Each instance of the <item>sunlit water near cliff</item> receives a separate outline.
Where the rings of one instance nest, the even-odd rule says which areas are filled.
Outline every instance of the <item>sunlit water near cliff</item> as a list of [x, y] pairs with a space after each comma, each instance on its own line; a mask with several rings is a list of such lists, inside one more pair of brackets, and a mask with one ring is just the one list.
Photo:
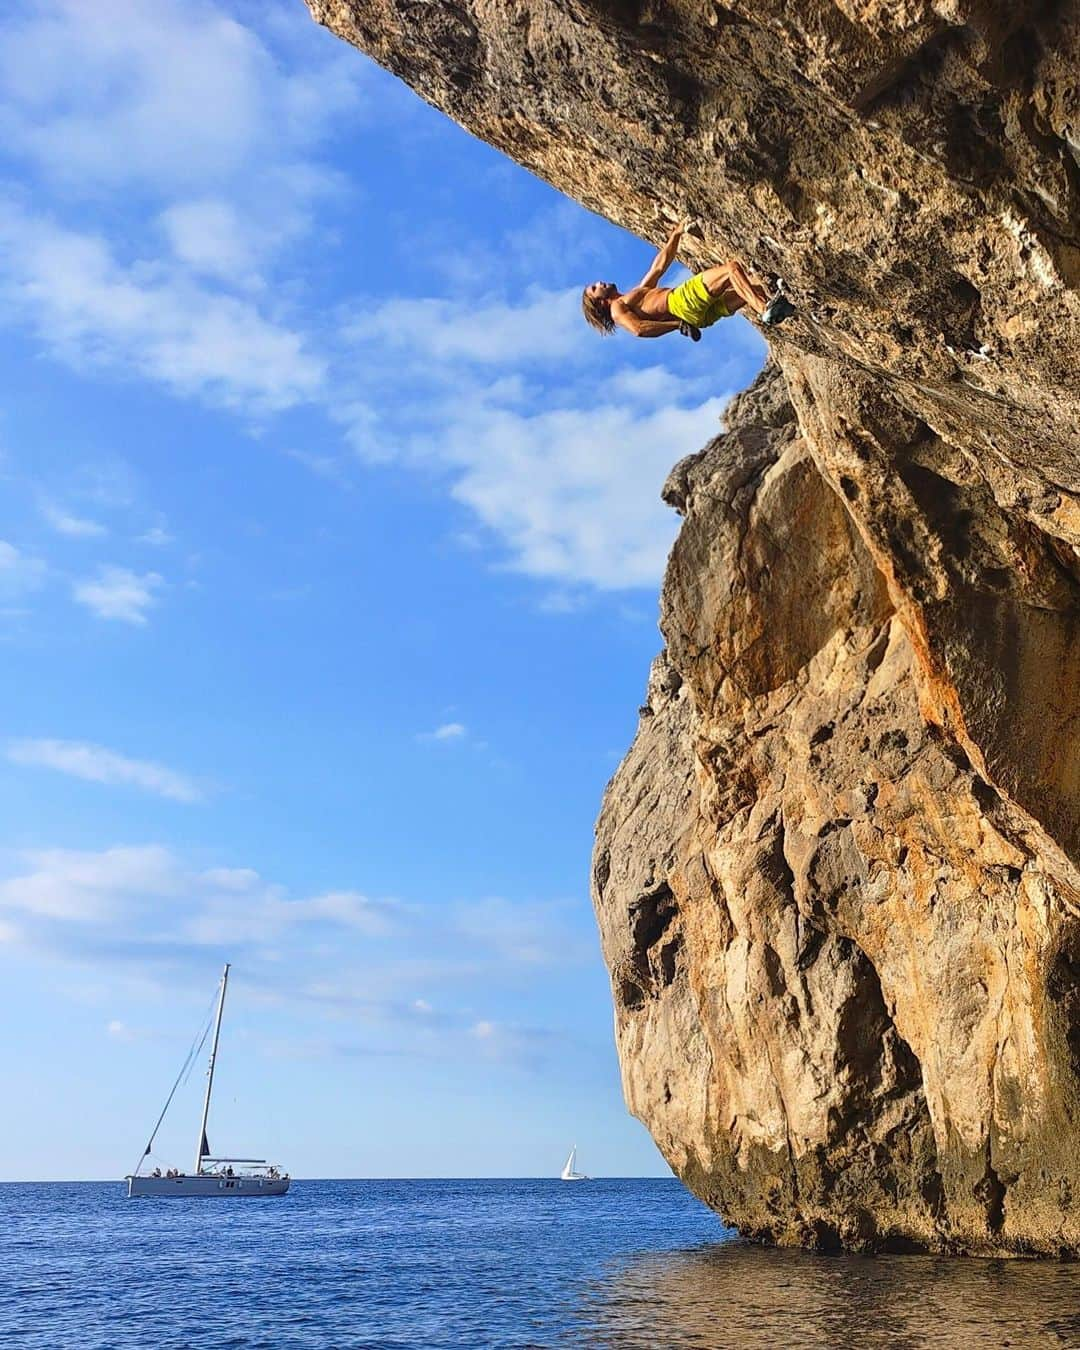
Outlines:
[[917, 1258], [824, 1258], [743, 1246], [673, 1180], [599, 1181], [574, 1185], [545, 1181], [299, 1182], [285, 1200], [128, 1201], [120, 1184], [0, 1185], [0, 1344], [31, 1348], [224, 1347], [516, 1347], [717, 1347], [723, 1350], [847, 1350], [1080, 1346], [1080, 1267]]

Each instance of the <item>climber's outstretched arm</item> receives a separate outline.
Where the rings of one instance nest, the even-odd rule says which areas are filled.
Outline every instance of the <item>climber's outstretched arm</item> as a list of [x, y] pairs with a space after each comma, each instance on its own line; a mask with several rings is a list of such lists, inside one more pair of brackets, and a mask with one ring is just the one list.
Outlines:
[[663, 276], [675, 260], [679, 245], [686, 225], [682, 223], [673, 228], [664, 246], [658, 253], [652, 265], [639, 284], [640, 287], [651, 288], [658, 285]]

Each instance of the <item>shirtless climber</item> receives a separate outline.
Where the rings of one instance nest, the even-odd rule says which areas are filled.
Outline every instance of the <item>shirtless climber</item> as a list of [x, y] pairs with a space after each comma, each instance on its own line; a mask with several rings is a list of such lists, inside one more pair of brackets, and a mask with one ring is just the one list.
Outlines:
[[674, 261], [685, 226], [676, 225], [640, 284], [623, 294], [614, 283], [595, 282], [585, 287], [581, 299], [586, 322], [602, 333], [612, 333], [617, 325], [637, 337], [654, 338], [678, 331], [698, 342], [701, 330], [749, 305], [766, 326], [775, 326], [796, 312], [793, 305], [780, 293], [771, 299], [766, 290], [750, 278], [740, 263], [734, 260], [704, 270], [674, 288], [658, 284]]

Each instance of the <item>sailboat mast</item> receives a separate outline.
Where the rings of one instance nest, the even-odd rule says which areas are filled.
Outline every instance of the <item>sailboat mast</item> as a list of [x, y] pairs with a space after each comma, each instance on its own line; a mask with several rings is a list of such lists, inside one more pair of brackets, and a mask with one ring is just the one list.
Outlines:
[[223, 971], [215, 1021], [213, 1038], [207, 1074], [207, 1085], [197, 1143], [195, 1174], [200, 1174], [202, 1169], [203, 1148], [211, 1100], [214, 1071], [230, 964], [226, 963]]

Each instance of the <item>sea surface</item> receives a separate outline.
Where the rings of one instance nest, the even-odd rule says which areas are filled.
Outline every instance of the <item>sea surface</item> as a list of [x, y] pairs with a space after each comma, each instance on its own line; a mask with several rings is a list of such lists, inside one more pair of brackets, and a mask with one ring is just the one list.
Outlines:
[[569, 1185], [555, 1180], [447, 1181], [298, 1181], [285, 1199], [127, 1200], [121, 1183], [0, 1184], [0, 1345], [7, 1347], [152, 1347], [157, 1350], [245, 1347], [371, 1347], [717, 1347], [723, 1350], [875, 1350], [1080, 1347], [1080, 1266], [915, 1257], [831, 1258], [762, 1249], [742, 1243], [674, 1180], [601, 1180]]

